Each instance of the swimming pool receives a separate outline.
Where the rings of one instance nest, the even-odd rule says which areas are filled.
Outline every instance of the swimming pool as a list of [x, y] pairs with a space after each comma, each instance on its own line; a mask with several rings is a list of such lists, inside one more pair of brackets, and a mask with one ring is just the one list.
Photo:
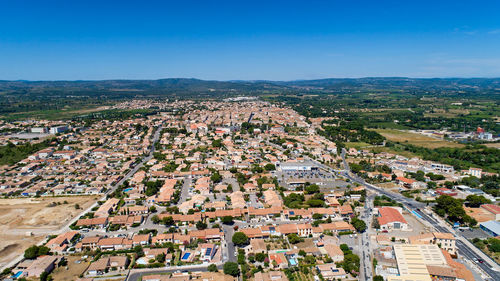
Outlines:
[[128, 192], [132, 190], [134, 188], [128, 188], [124, 189], [124, 192]]
[[189, 258], [191, 254], [192, 253], [184, 253], [181, 259], [181, 260], [185, 260], [189, 259]]
[[296, 260], [292, 258], [293, 259], [289, 259], [289, 263], [293, 266], [297, 265], [297, 261]]
[[13, 274], [13, 278], [17, 278], [21, 276], [23, 272], [22, 271], [18, 271], [14, 276]]

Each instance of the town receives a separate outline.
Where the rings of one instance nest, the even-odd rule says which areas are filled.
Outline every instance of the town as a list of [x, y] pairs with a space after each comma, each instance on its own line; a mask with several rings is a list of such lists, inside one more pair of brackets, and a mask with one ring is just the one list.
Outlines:
[[286, 105], [253, 98], [220, 100], [134, 100], [118, 103], [110, 108], [140, 110], [160, 107], [161, 113], [146, 115], [134, 114], [114, 119], [101, 118], [61, 121], [36, 120], [22, 121], [1, 121], [0, 129], [5, 132], [0, 138], [1, 144], [22, 147], [23, 157], [0, 167], [0, 216], [2, 223], [0, 237], [0, 262], [3, 280], [128, 280], [134, 281], [243, 280], [267, 281], [286, 280], [389, 280], [500, 280], [500, 208], [497, 204], [498, 195], [488, 187], [498, 174], [475, 167], [456, 171], [452, 165], [385, 151], [374, 152], [367, 148], [342, 147], [323, 133], [325, 118], [306, 118]]

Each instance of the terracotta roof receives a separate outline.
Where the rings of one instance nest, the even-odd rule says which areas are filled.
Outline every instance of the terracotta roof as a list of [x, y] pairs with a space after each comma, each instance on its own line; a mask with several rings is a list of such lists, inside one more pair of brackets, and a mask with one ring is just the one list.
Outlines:
[[500, 214], [500, 206], [495, 205], [491, 204], [485, 204], [481, 205], [481, 207], [482, 208], [496, 215], [499, 214]]
[[383, 208], [379, 208], [379, 212], [380, 216], [378, 219], [380, 225], [383, 225], [394, 222], [398, 222], [407, 223], [407, 222], [398, 210], [395, 209], [390, 207], [381, 207]]

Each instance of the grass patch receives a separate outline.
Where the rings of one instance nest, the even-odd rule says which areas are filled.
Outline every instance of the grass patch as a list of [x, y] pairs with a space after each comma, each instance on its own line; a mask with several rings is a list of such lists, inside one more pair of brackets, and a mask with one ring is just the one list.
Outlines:
[[432, 149], [440, 147], [464, 147], [464, 145], [462, 144], [452, 142], [431, 137], [407, 131], [391, 129], [373, 129], [377, 132], [391, 141], [395, 142], [408, 143], [414, 145]]

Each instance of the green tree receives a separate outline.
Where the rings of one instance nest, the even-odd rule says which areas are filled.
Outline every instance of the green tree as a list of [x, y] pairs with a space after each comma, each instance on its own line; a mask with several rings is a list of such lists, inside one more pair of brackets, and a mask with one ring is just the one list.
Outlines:
[[207, 269], [208, 269], [209, 272], [218, 272], [217, 266], [214, 264], [210, 264]]
[[384, 280], [383, 276], [377, 275], [375, 275], [373, 279], [373, 281], [384, 281]]
[[471, 207], [476, 208], [483, 204], [487, 204], [492, 202], [491, 201], [480, 195], [470, 195], [466, 197], [466, 201], [470, 208]]
[[232, 241], [233, 243], [238, 246], [242, 246], [247, 244], [248, 243], [248, 239], [247, 235], [242, 232], [236, 232], [233, 234]]
[[171, 216], [166, 216], [168, 217], [163, 217], [161, 221], [163, 222], [161, 223], [167, 226], [170, 226], [175, 224], [175, 222]]
[[196, 228], [199, 230], [202, 230], [207, 228], [207, 224], [202, 221], [198, 221], [196, 224]]
[[296, 244], [304, 241], [303, 240], [303, 239], [296, 234], [294, 233], [290, 233], [292, 234], [288, 234], [287, 237], [290, 243], [292, 244]]
[[364, 221], [359, 219], [355, 217], [353, 218], [352, 218], [351, 222], [355, 229], [359, 232], [363, 232], [365, 231], [367, 227], [365, 222]]
[[268, 165], [267, 163], [264, 167], [266, 171], [271, 171], [276, 169], [275, 165], [270, 163]]
[[222, 219], [222, 223], [225, 224], [230, 225], [228, 224], [233, 224], [234, 220], [233, 222], [233, 217], [231, 216], [224, 216]]
[[224, 274], [230, 275], [235, 277], [239, 275], [240, 273], [239, 267], [237, 263], [231, 262], [226, 262], [223, 266], [223, 270]]
[[54, 279], [49, 275], [49, 273], [45, 271], [41, 273], [40, 277], [40, 281], [50, 281]]
[[165, 253], [161, 253], [156, 256], [156, 261], [160, 263], [164, 263], [166, 259], [166, 257]]
[[222, 180], [222, 176], [218, 173], [220, 172], [215, 172], [210, 178], [212, 182], [217, 183], [221, 182]]
[[267, 257], [266, 254], [262, 253], [257, 253], [255, 256], [255, 260], [257, 260], [259, 262], [264, 262], [264, 261], [266, 258]]
[[306, 187], [305, 186], [305, 190], [306, 194], [310, 194], [319, 193], [320, 191], [320, 189], [318, 185], [314, 184], [310, 185]]

